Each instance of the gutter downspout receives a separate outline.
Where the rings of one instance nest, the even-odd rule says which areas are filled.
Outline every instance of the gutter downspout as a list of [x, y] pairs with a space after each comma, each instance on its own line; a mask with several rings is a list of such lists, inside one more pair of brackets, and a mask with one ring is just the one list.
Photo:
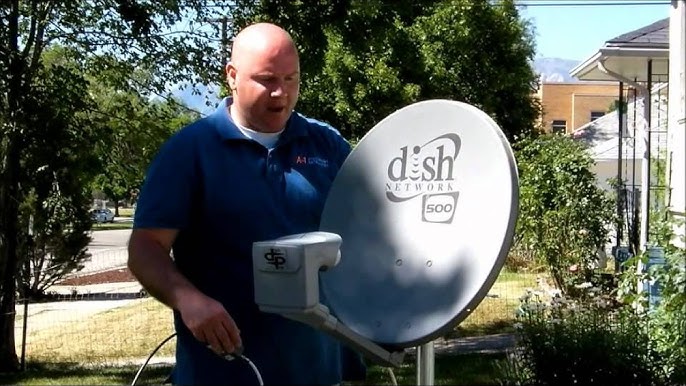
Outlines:
[[[649, 200], [650, 177], [649, 173], [650, 161], [650, 122], [648, 121], [650, 116], [651, 103], [650, 92], [648, 88], [606, 68], [604, 64], [608, 57], [601, 57], [597, 63], [597, 68], [602, 72], [620, 81], [631, 85], [640, 91], [640, 94], [644, 95], [644, 112], [643, 116], [646, 123], [643, 132], [643, 136], [644, 150], [642, 156], [641, 173], [641, 192], [640, 235], [639, 242], [640, 252], [645, 252], [648, 240]], [[639, 261], [639, 269], [642, 269], [641, 265]]]

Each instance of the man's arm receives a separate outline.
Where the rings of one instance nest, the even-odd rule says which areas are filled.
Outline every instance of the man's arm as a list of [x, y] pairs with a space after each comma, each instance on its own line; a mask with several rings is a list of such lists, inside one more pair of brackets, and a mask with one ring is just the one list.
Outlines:
[[198, 340], [208, 344], [216, 352], [220, 354], [233, 352], [237, 348], [241, 346], [240, 333], [235, 323], [222, 304], [199, 291], [190, 281], [179, 272], [170, 257], [170, 250], [179, 231], [172, 229], [133, 229], [128, 248], [129, 253], [128, 266], [130, 270], [148, 292], [157, 299], [173, 309], [178, 310], [184, 323]]

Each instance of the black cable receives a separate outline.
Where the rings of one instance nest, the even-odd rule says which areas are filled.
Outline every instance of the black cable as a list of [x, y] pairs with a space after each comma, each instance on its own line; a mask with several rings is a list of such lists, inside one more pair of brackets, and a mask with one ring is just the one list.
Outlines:
[[[246, 362], [250, 366], [253, 371], [260, 386], [264, 385], [262, 377], [258, 369], [252, 361], [241, 353], [231, 354], [223, 355], [222, 357], [227, 360], [234, 360], [235, 358], [239, 358]], [[135, 386], [142, 372], [145, 368], [151, 359], [162, 346], [177, 335], [176, 333], [172, 333], [172, 334], [163, 340], [151, 353], [143, 364], [139, 369], [134, 378], [130, 386]]]
[[131, 384], [131, 386], [135, 386], [137, 382], [140, 375], [151, 359], [161, 347], [165, 344], [170, 340], [176, 336], [176, 333], [172, 333], [171, 335], [166, 338], [153, 350], [144, 363], [139, 369], [134, 378]]

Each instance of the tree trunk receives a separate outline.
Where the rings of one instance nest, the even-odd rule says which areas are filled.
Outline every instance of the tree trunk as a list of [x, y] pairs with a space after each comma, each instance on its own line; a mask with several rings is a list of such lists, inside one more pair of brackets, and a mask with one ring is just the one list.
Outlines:
[[0, 372], [19, 371], [19, 362], [16, 353], [14, 336], [15, 318], [16, 283], [15, 276], [17, 272], [17, 220], [19, 215], [18, 206], [18, 178], [20, 153], [14, 135], [8, 135], [4, 163], [5, 168], [3, 177], [3, 185], [0, 196], [0, 207], [2, 230], [2, 248], [0, 248], [0, 261], [2, 274], [0, 286]]
[[4, 287], [3, 282], [3, 295], [0, 301], [0, 372], [11, 372], [18, 371], [20, 366], [15, 347], [14, 331], [15, 325], [15, 292], [13, 287], [11, 291]]
[[15, 313], [18, 236], [20, 159], [21, 151], [21, 139], [18, 128], [19, 115], [21, 117], [22, 80], [26, 67], [19, 53], [19, 0], [12, 0], [9, 6], [8, 28], [7, 32], [9, 53], [9, 74], [6, 92], [7, 110], [2, 118], [7, 118], [5, 132], [5, 150], [2, 165], [2, 174], [0, 192], [0, 271], [0, 372], [19, 371], [19, 361], [16, 354], [14, 334], [15, 318]]

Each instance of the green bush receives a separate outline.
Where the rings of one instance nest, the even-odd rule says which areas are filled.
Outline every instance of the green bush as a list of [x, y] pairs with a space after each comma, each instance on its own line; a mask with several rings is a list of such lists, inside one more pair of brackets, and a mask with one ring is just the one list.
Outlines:
[[[677, 222], [664, 212], [659, 212], [654, 215], [655, 220], [652, 224], [654, 245], [662, 246], [665, 254], [665, 265], [654, 265], [649, 269], [638, 270], [639, 261], [644, 268], [648, 266], [648, 258], [647, 253], [640, 254], [625, 263], [624, 269], [619, 288], [619, 294], [623, 302], [632, 304], [634, 308], [646, 311], [641, 316], [651, 324], [651, 335], [654, 346], [663, 358], [661, 365], [664, 371], [668, 376], [668, 384], [686, 385], [686, 250], [675, 245], [684, 245], [684, 239], [675, 237], [673, 230], [675, 226], [682, 226], [682, 222]], [[654, 304], [650, 305], [646, 291], [638, 292], [636, 287], [638, 282], [645, 283], [654, 281], [659, 287], [659, 300]]]
[[577, 286], [586, 291], [587, 297], [571, 300], [558, 296], [547, 302], [540, 294], [529, 292], [521, 300], [521, 306], [518, 313], [517, 333], [519, 341], [518, 350], [510, 358], [502, 381], [506, 384], [557, 385], [663, 385], [665, 378], [661, 365], [662, 359], [651, 341], [648, 323], [631, 309], [617, 303], [610, 297], [603, 295], [597, 287], [590, 287], [590, 282]]
[[[651, 314], [655, 328], [654, 338], [660, 351], [667, 358], [663, 364], [670, 375], [670, 381], [675, 384], [686, 385], [686, 250], [682, 248], [676, 248], [669, 243], [670, 247], [666, 248], [666, 264], [662, 267], [658, 266], [653, 275], [659, 284], [661, 293], [660, 301]], [[680, 245], [684, 245], [683, 237]]]
[[507, 263], [510, 269], [520, 268], [523, 259], [528, 259], [533, 268], [548, 268], [557, 286], [566, 295], [574, 295], [576, 284], [591, 280], [599, 248], [603, 248], [608, 240], [608, 231], [614, 222], [614, 205], [609, 194], [598, 187], [596, 177], [591, 169], [594, 162], [584, 145], [565, 136], [550, 135], [523, 140], [515, 146], [520, 179], [520, 210], [511, 259]]

